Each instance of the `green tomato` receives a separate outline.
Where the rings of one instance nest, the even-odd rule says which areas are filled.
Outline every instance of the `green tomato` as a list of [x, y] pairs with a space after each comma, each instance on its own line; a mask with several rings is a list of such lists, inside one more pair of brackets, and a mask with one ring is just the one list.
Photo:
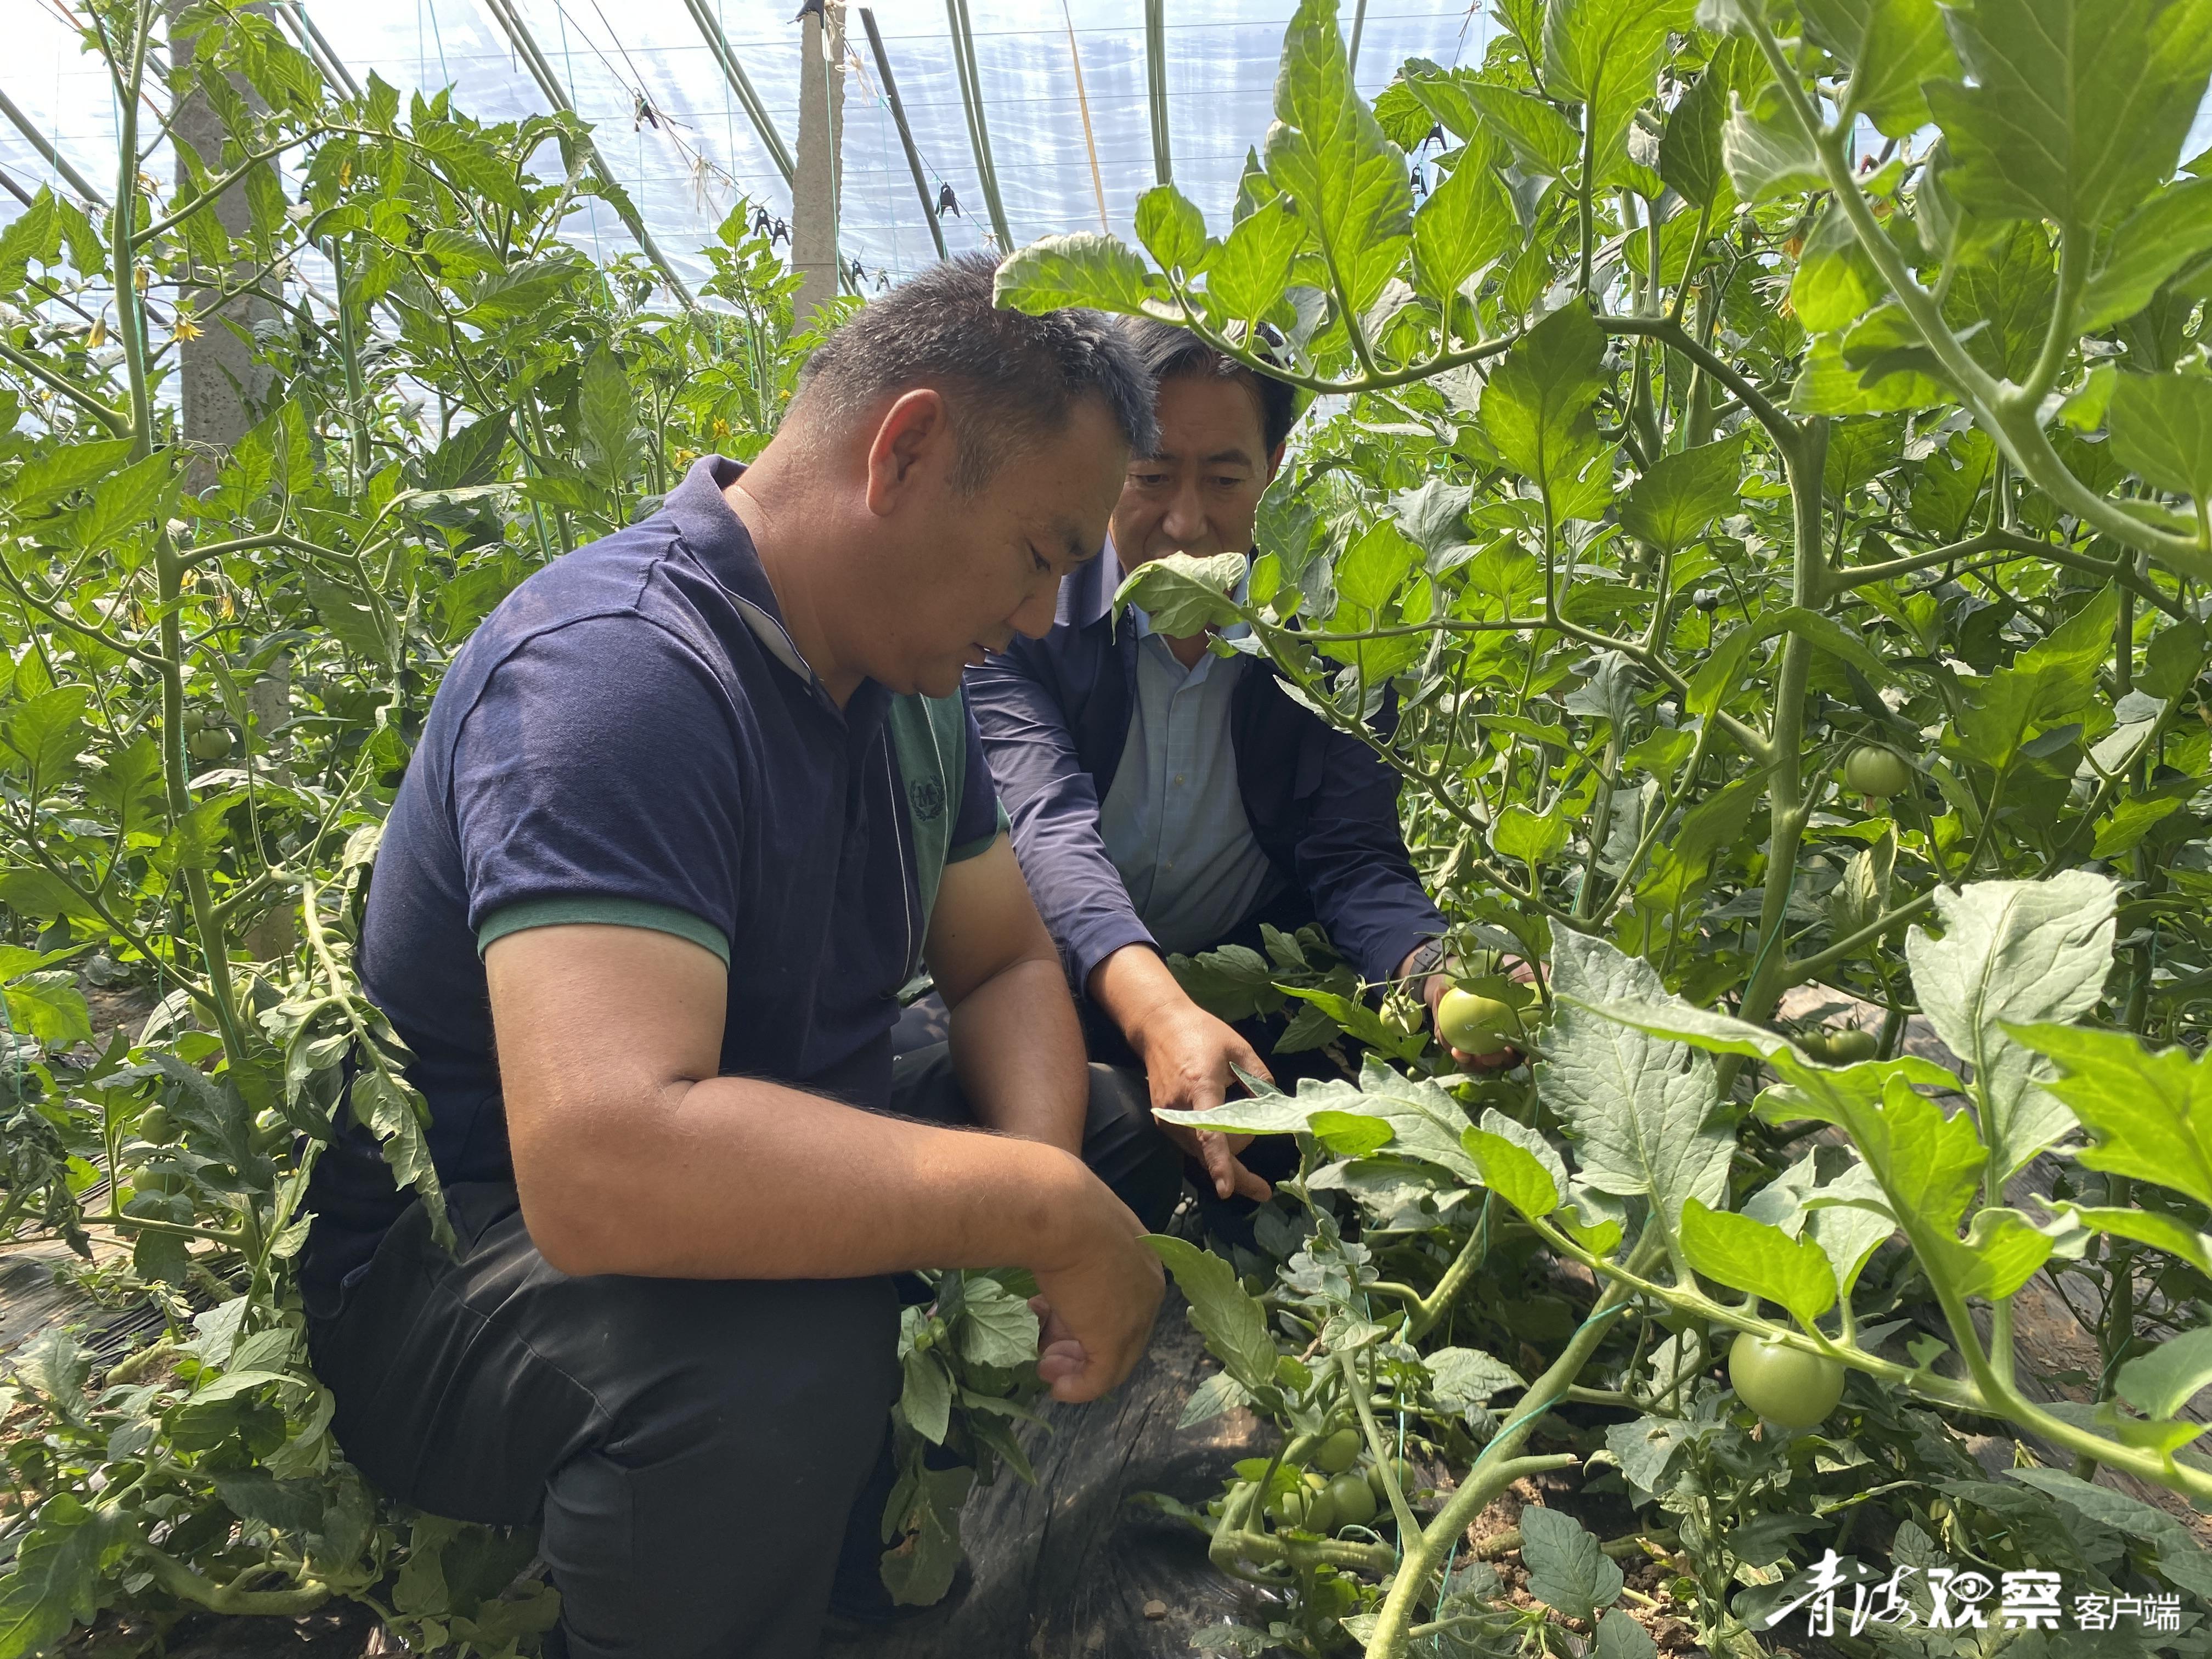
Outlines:
[[1362, 1437], [1357, 1430], [1346, 1427], [1336, 1431], [1322, 1442], [1315, 1456], [1316, 1462], [1322, 1470], [1331, 1475], [1340, 1474], [1352, 1468], [1362, 1447]]
[[1301, 1527], [1305, 1524], [1308, 1493], [1302, 1487], [1279, 1494], [1268, 1504], [1268, 1512], [1280, 1527], [1288, 1528]]
[[186, 740], [186, 746], [192, 757], [202, 762], [212, 762], [224, 758], [230, 751], [233, 740], [228, 731], [223, 727], [210, 726], [191, 733]]
[[1862, 745], [1852, 751], [1844, 763], [1844, 780], [1850, 790], [1864, 796], [1887, 799], [1909, 788], [1916, 775], [1909, 762], [1890, 749]]
[[1455, 988], [1447, 992], [1438, 1006], [1438, 1027], [1446, 1042], [1461, 1052], [1479, 1056], [1492, 1055], [1511, 1046], [1523, 1034], [1517, 1012], [1501, 1000]]
[[1370, 1464], [1366, 1472], [1367, 1481], [1378, 1504], [1387, 1502], [1386, 1478], [1394, 1478], [1401, 1494], [1410, 1496], [1413, 1489], [1414, 1474], [1411, 1464], [1402, 1459], [1392, 1458], [1386, 1463]]
[[200, 731], [206, 725], [206, 716], [201, 710], [188, 707], [181, 712], [179, 721], [180, 732], [188, 737]]
[[1326, 1535], [1333, 1533], [1339, 1523], [1336, 1509], [1329, 1486], [1316, 1475], [1308, 1474], [1309, 1491], [1306, 1501], [1304, 1524], [1309, 1530]]
[[1348, 1525], [1365, 1525], [1372, 1522], [1376, 1512], [1376, 1499], [1367, 1480], [1361, 1475], [1344, 1472], [1330, 1481], [1327, 1493], [1334, 1512], [1333, 1530]]
[[1808, 1429], [1824, 1421], [1839, 1403], [1844, 1383], [1844, 1368], [1838, 1362], [1765, 1339], [1741, 1335], [1731, 1345], [1729, 1358], [1730, 1381], [1740, 1399], [1769, 1421], [1790, 1430]]
[[141, 1138], [154, 1145], [167, 1145], [173, 1142], [177, 1135], [177, 1128], [167, 1109], [159, 1103], [148, 1107], [141, 1115], [137, 1126], [137, 1133]]
[[1828, 1059], [1832, 1064], [1843, 1065], [1854, 1064], [1875, 1058], [1880, 1049], [1880, 1040], [1875, 1033], [1856, 1027], [1851, 1027], [1830, 1034], [1827, 1043]]

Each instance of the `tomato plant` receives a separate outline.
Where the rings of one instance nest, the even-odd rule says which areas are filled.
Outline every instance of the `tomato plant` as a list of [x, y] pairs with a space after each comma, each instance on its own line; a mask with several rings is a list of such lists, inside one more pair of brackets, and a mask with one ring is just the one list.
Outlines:
[[[119, 1357], [53, 1330], [7, 1356], [0, 1405], [0, 1656], [40, 1653], [111, 1609], [143, 1649], [190, 1612], [297, 1613], [345, 1596], [368, 1602], [414, 1647], [511, 1654], [552, 1621], [544, 1585], [511, 1590], [532, 1540], [386, 1508], [336, 1451], [330, 1397], [308, 1368], [291, 1262], [306, 1231], [300, 1202], [350, 1060], [353, 1109], [374, 1123], [395, 1172], [441, 1215], [405, 1051], [354, 979], [350, 946], [375, 836], [445, 661], [479, 617], [541, 561], [647, 508], [696, 452], [754, 453], [774, 427], [809, 337], [792, 332], [793, 278], [737, 209], [711, 249], [713, 311], [648, 309], [655, 281], [631, 259], [595, 268], [558, 234], [583, 198], [616, 189], [579, 163], [572, 118], [479, 123], [440, 96], [404, 100], [380, 80], [342, 96], [259, 9], [92, 0], [70, 14], [115, 86], [120, 161], [103, 203], [42, 192], [0, 233], [0, 962], [7, 1021], [0, 1070], [0, 1240], [62, 1239], [83, 1257], [82, 1285], [107, 1304], [151, 1304], [161, 1322], [151, 1346]], [[235, 329], [252, 343], [249, 421], [214, 443], [177, 387], [193, 351]], [[169, 185], [155, 154], [195, 99], [215, 125]], [[86, 987], [129, 1013], [94, 1023]]]
[[[2190, 1402], [2212, 1378], [2207, 1208], [2194, 1096], [2212, 974], [2204, 790], [2212, 766], [2203, 585], [2212, 568], [2205, 312], [2212, 237], [2183, 143], [2212, 74], [2212, 34], [2189, 3], [1879, 3], [1508, 0], [1480, 65], [1407, 63], [1370, 107], [1354, 90], [1334, 5], [1308, 0], [1287, 34], [1271, 128], [1223, 225], [1164, 184], [1139, 203], [1136, 249], [1092, 234], [1046, 239], [1001, 270], [1004, 305], [1091, 305], [1188, 325], [1231, 356], [1328, 398], [1261, 506], [1258, 558], [1159, 560], [1124, 589], [1170, 633], [1237, 623], [1300, 701], [1397, 771], [1411, 842], [1465, 950], [1507, 951], [1544, 967], [1528, 1072], [1469, 1078], [1339, 988], [1323, 1002], [1295, 963], [1216, 953], [1178, 967], [1216, 1012], [1261, 1006], [1255, 968], [1366, 1047], [1357, 1076], [1231, 1103], [1214, 1127], [1298, 1134], [1304, 1163], [1234, 1267], [1275, 1272], [1261, 1297], [1183, 1251], [1164, 1251], [1224, 1365], [1192, 1410], [1249, 1405], [1285, 1435], [1202, 1525], [1217, 1565], [1283, 1597], [1271, 1626], [1212, 1632], [1231, 1651], [1510, 1652], [1553, 1640], [1460, 1555], [1471, 1522], [1517, 1479], [1566, 1479], [1639, 1510], [1639, 1528], [1600, 1548], [1566, 1516], [1522, 1528], [1529, 1595], [1632, 1652], [1609, 1549], [1669, 1560], [1668, 1606], [1716, 1650], [1751, 1653], [1790, 1575], [1825, 1547], [1927, 1564], [1942, 1547], [2079, 1582], [2212, 1590], [2204, 1553], [2169, 1512], [2130, 1498], [2143, 1552], [2093, 1562], [2068, 1528], [2106, 1510], [2106, 1469], [2203, 1507], [2212, 1492]], [[1271, 1532], [1255, 1507], [1349, 1409], [1376, 1459], [1407, 1455], [1443, 1494], [1418, 1513], [1399, 1490], [1368, 1539]], [[1775, 1434], [1722, 1382], [1730, 1337], [1743, 1364], [1807, 1374], [1763, 1403], [1808, 1416], [1814, 1379], [1843, 1382], [1817, 1432]], [[2021, 1361], [2019, 1320], [2061, 1305], [2079, 1362], [2063, 1382]], [[1997, 1431], [2019, 1446], [2004, 1481], [1967, 1468], [1966, 1441]], [[1846, 1030], [1787, 1010], [1855, 1003]]]
[[[1160, 1244], [1219, 1364], [1188, 1417], [1249, 1407], [1282, 1431], [1188, 1519], [1223, 1573], [1266, 1589], [1271, 1626], [1214, 1632], [1234, 1652], [1561, 1652], [1575, 1620], [1606, 1653], [1642, 1653], [1620, 1563], [1664, 1563], [1645, 1588], [1711, 1650], [1741, 1654], [1814, 1553], [2063, 1572], [2074, 1590], [2212, 1595], [2212, 1565], [2173, 1515], [2091, 1479], [2111, 1470], [2201, 1504], [2212, 1494], [2191, 1402], [2212, 1374], [2212, 1200], [2201, 1066], [2212, 976], [2212, 713], [2205, 697], [2212, 216], [2182, 143], [2212, 69], [2203, 0], [1927, 1], [1501, 0], [1502, 30], [1480, 65], [1407, 64], [1370, 107], [1355, 94], [1334, 7], [1307, 0], [1286, 38], [1276, 115], [1224, 227], [1164, 185], [1139, 205], [1140, 252], [1098, 236], [1054, 238], [1008, 263], [1004, 298], [1164, 316], [1323, 395], [1261, 510], [1259, 559], [1148, 565], [1131, 591], [1171, 633], [1238, 620], [1297, 696], [1399, 773], [1409, 843], [1448, 915], [1467, 991], [1512, 1006], [1530, 1066], [1469, 1078], [1430, 1042], [1404, 987], [1380, 1009], [1315, 928], [1175, 964], [1217, 1012], [1290, 1014], [1283, 1047], [1343, 1054], [1346, 1078], [1237, 1104], [1234, 1127], [1299, 1135], [1304, 1163], [1246, 1249]], [[0, 1235], [76, 1245], [94, 1293], [153, 1302], [161, 1335], [117, 1360], [55, 1333], [12, 1357], [0, 1394], [0, 1656], [40, 1651], [104, 1612], [164, 1632], [189, 1610], [294, 1612], [355, 1596], [420, 1646], [515, 1652], [550, 1620], [548, 1597], [508, 1591], [528, 1541], [382, 1508], [335, 1451], [290, 1278], [307, 1171], [336, 1109], [343, 1062], [398, 1176], [437, 1203], [404, 1050], [352, 976], [349, 950], [380, 819], [451, 651], [530, 568], [648, 507], [696, 452], [756, 453], [804, 355], [787, 272], [734, 212], [711, 248], [710, 311], [662, 307], [644, 265], [586, 261], [558, 233], [599, 178], [566, 116], [495, 124], [378, 82], [341, 97], [258, 11], [93, 0], [75, 15], [116, 84], [121, 161], [108, 204], [42, 194], [0, 234], [0, 968], [11, 1060], [0, 1094]], [[893, 1589], [923, 1601], [950, 1583], [971, 1466], [1022, 1471], [1028, 1310], [1006, 1275], [939, 1274], [902, 1326]], [[250, 301], [258, 387], [251, 428], [210, 452], [168, 394], [184, 359]], [[1794, 1405], [1723, 1379], [1778, 1361], [1843, 1388], [1815, 1426], [1776, 1433]], [[197, 90], [222, 131], [171, 187], [149, 171], [163, 123]], [[2023, 1364], [2020, 1328], [2041, 1291], [2069, 1311], [2076, 1381]], [[1467, 1527], [1517, 1480], [1555, 1482], [1484, 1555]], [[94, 1029], [85, 987], [139, 999], [128, 1029]], [[2206, 1651], [2198, 1613], [2158, 1650]], [[1537, 965], [1526, 990], [1496, 979], [1504, 954]], [[1790, 999], [1854, 1002], [1839, 1029]], [[2013, 1445], [2002, 1480], [1973, 1450]]]

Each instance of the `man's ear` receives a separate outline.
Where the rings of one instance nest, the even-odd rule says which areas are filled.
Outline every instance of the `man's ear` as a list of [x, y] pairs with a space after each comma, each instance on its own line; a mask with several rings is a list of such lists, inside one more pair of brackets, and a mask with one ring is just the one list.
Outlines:
[[951, 471], [957, 438], [944, 395], [933, 388], [918, 387], [897, 396], [881, 417], [871, 442], [868, 455], [867, 507], [872, 514], [890, 517], [902, 499], [909, 499], [918, 489], [932, 488]]
[[1271, 484], [1279, 471], [1286, 450], [1286, 441], [1277, 444], [1270, 453], [1267, 460], [1265, 482]]

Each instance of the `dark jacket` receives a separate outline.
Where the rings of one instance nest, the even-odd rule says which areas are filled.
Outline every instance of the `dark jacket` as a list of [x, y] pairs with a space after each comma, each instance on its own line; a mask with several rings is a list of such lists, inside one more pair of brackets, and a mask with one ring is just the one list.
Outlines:
[[[1099, 962], [1128, 943], [1152, 943], [1102, 842], [1099, 813], [1123, 750], [1136, 700], [1137, 630], [1124, 618], [1117, 628], [1110, 601], [1124, 576], [1110, 548], [1063, 580], [1053, 626], [1042, 640], [1017, 639], [1008, 652], [968, 672], [966, 686], [1024, 874], [1079, 994]], [[1387, 980], [1419, 941], [1443, 933], [1444, 923], [1422, 888], [1403, 843], [1397, 817], [1398, 776], [1358, 739], [1336, 731], [1291, 700], [1263, 658], [1247, 669], [1231, 699], [1231, 738], [1243, 804], [1254, 836], [1296, 898], [1285, 920], [1317, 919], [1366, 981]]]

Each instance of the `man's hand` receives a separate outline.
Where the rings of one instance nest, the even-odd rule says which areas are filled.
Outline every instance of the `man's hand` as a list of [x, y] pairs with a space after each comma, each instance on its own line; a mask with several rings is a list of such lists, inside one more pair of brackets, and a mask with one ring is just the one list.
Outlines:
[[[1185, 999], [1178, 1004], [1162, 1004], [1130, 1038], [1144, 1063], [1154, 1110], [1206, 1111], [1222, 1105], [1237, 1083], [1232, 1067], [1270, 1081], [1273, 1075], [1249, 1044], [1233, 1028]], [[1160, 1121], [1162, 1131], [1178, 1146], [1203, 1163], [1220, 1199], [1240, 1194], [1258, 1201], [1269, 1197], [1272, 1187], [1236, 1158], [1255, 1137], [1201, 1130], [1188, 1125]]]
[[1143, 1242], [1144, 1230], [1135, 1216], [1101, 1184], [1093, 1182], [1098, 1201], [1072, 1218], [1068, 1248], [1053, 1257], [1054, 1265], [1033, 1267], [1041, 1291], [1029, 1304], [1041, 1321], [1038, 1374], [1059, 1401], [1074, 1404], [1098, 1398], [1124, 1380], [1145, 1350], [1165, 1286], [1161, 1259]]
[[[1522, 1063], [1525, 1057], [1520, 1049], [1508, 1046], [1486, 1055], [1473, 1054], [1452, 1046], [1443, 1036], [1439, 1009], [1443, 997], [1454, 987], [1451, 976], [1439, 973], [1428, 975], [1423, 984], [1423, 996], [1430, 1011], [1431, 1024], [1440, 1046], [1445, 1047], [1462, 1071], [1486, 1071], [1508, 1069]], [[1525, 961], [1510, 958], [1505, 970], [1508, 977], [1517, 983], [1528, 984], [1534, 981], [1534, 969]], [[1418, 947], [1401, 963], [1397, 975], [1401, 981], [1411, 975]]]
[[[1116, 1024], [1146, 1067], [1153, 1109], [1192, 1111], [1218, 1108], [1237, 1085], [1231, 1066], [1272, 1081], [1272, 1075], [1255, 1052], [1233, 1029], [1192, 1003], [1156, 951], [1145, 945], [1130, 945], [1113, 952], [1091, 972], [1087, 993]], [[1173, 1143], [1205, 1164], [1219, 1198], [1239, 1194], [1263, 1201], [1272, 1191], [1267, 1182], [1242, 1165], [1236, 1157], [1253, 1139], [1249, 1135], [1225, 1135], [1163, 1121], [1159, 1127]]]

